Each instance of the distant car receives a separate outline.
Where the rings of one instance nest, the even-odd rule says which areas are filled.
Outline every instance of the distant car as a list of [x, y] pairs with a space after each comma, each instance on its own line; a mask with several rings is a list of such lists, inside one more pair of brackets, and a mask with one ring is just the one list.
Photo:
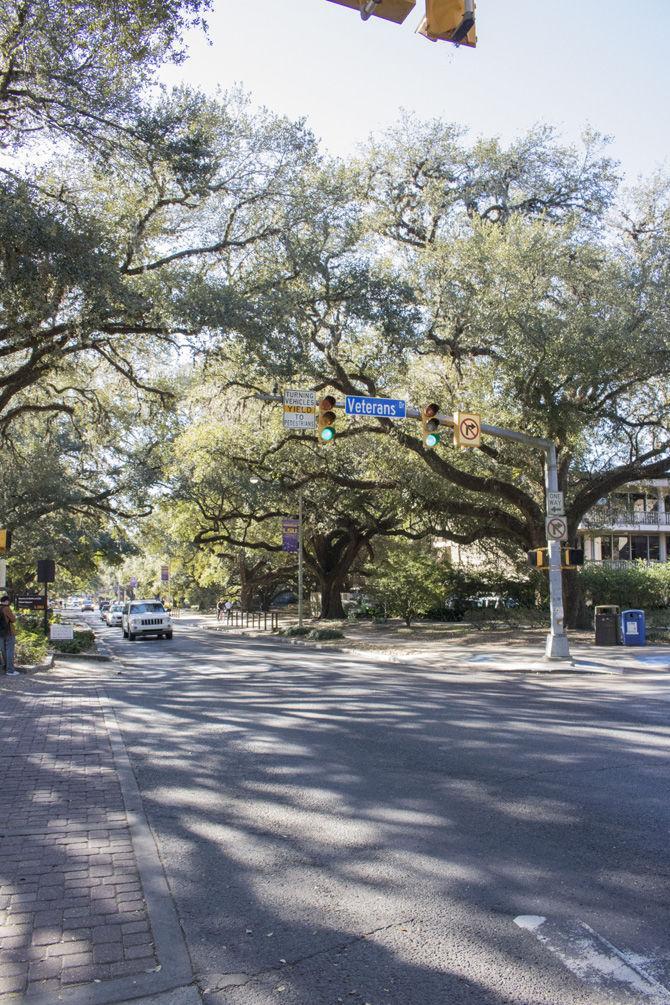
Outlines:
[[291, 591], [287, 590], [276, 594], [272, 600], [272, 605], [283, 606], [292, 604], [298, 601], [298, 596]]
[[123, 606], [122, 624], [123, 636], [131, 641], [135, 640], [138, 635], [155, 635], [159, 638], [171, 639], [173, 635], [172, 623], [170, 614], [166, 611], [162, 602], [154, 600], [129, 601]]
[[124, 605], [121, 603], [115, 603], [110, 605], [107, 611], [104, 612], [104, 619], [107, 625], [111, 627], [122, 626], [122, 614]]
[[95, 609], [93, 602], [89, 600], [86, 600], [82, 603], [81, 608], [82, 612], [88, 611], [93, 612]]
[[112, 604], [108, 601], [102, 601], [99, 605], [99, 612], [100, 618], [103, 622], [106, 621], [106, 613], [109, 609]]

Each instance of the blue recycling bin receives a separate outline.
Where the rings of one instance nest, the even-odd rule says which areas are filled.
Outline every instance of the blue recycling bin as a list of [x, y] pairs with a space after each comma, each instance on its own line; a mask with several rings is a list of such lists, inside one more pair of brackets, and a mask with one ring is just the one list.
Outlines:
[[633, 609], [621, 611], [621, 640], [623, 645], [630, 646], [644, 646], [646, 642], [646, 631], [645, 612], [642, 610]]

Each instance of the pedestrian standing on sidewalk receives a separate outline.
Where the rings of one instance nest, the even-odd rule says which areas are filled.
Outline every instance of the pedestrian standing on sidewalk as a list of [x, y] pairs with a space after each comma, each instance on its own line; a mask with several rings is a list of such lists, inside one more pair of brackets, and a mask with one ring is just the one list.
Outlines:
[[5, 674], [14, 676], [19, 674], [14, 668], [14, 659], [16, 635], [16, 615], [11, 609], [9, 597], [5, 595], [0, 598], [0, 645], [3, 657], [4, 667]]

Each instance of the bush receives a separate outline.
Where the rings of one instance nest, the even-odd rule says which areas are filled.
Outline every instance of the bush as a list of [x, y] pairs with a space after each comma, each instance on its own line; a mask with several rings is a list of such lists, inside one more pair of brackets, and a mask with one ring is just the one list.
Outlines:
[[296, 637], [307, 636], [310, 630], [305, 627], [300, 627], [295, 625], [284, 629], [280, 630], [279, 634], [285, 637]]
[[15, 662], [20, 665], [32, 665], [44, 662], [47, 656], [47, 640], [43, 633], [27, 629], [22, 623], [17, 623], [16, 649]]
[[87, 629], [83, 630], [75, 630], [73, 640], [60, 640], [52, 642], [52, 647], [56, 652], [75, 654], [87, 652], [94, 648], [95, 642], [95, 638], [94, 633], [90, 630]]
[[309, 630], [307, 637], [308, 639], [316, 641], [323, 641], [328, 640], [341, 639], [345, 637], [344, 633], [338, 629], [320, 628]]
[[390, 550], [385, 562], [374, 569], [370, 581], [370, 588], [378, 605], [386, 616], [402, 617], [408, 627], [414, 619], [424, 614], [445, 598], [447, 567], [430, 554], [407, 548], [396, 547]]
[[667, 607], [670, 602], [670, 563], [657, 563], [648, 566], [643, 562], [633, 562], [624, 567], [613, 567], [606, 565], [588, 564], [581, 570], [580, 579], [585, 596], [593, 605], [606, 604], [616, 604], [622, 609], [630, 608], [649, 609]]

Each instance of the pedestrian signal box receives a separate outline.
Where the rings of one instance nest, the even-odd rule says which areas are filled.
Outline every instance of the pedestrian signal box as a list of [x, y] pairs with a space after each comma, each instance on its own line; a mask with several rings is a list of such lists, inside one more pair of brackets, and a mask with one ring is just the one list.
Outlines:
[[[575, 548], [561, 547], [561, 568], [568, 569], [583, 566], [584, 562], [584, 550]], [[528, 563], [532, 568], [549, 569], [549, 562], [548, 551], [546, 548], [532, 549], [527, 553]]]
[[399, 24], [403, 23], [406, 18], [415, 6], [417, 0], [330, 0], [330, 1], [357, 11], [365, 21], [372, 15]]
[[443, 40], [451, 42], [457, 45], [476, 46], [475, 12], [475, 5], [474, 0], [426, 0], [426, 15], [416, 31], [432, 41]]

